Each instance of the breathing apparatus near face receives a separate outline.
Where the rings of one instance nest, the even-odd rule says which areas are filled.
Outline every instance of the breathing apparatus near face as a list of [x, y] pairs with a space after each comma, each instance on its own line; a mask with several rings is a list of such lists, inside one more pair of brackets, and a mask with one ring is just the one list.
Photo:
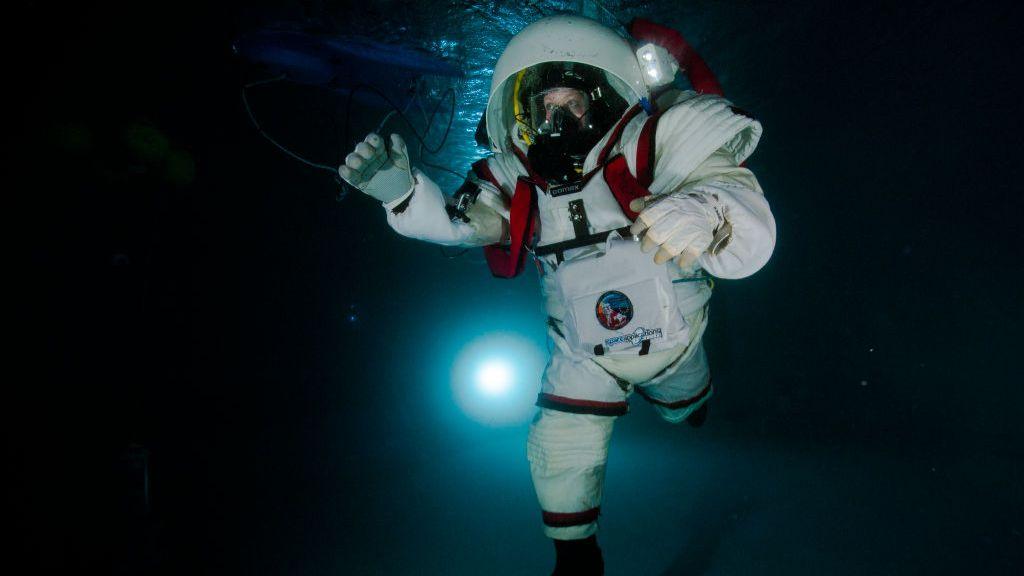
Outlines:
[[514, 107], [520, 135], [528, 145], [528, 159], [533, 169], [551, 184], [563, 184], [577, 181], [582, 177], [584, 160], [591, 150], [625, 109], [625, 103], [603, 80], [603, 71], [581, 64], [555, 62], [541, 64], [524, 70], [517, 74]]

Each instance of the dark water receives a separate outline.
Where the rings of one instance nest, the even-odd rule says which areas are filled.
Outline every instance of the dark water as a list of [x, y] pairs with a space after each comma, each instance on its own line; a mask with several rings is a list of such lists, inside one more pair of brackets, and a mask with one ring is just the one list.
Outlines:
[[[525, 457], [526, 424], [490, 427], [467, 417], [453, 401], [448, 372], [463, 345], [482, 335], [509, 331], [543, 349], [543, 314], [535, 276], [494, 281], [476, 251], [448, 260], [436, 248], [394, 236], [374, 203], [354, 193], [340, 203], [331, 175], [306, 168], [260, 140], [241, 107], [240, 86], [258, 76], [230, 54], [234, 35], [265, 21], [329, 15], [339, 30], [431, 48], [466, 67], [458, 119], [439, 162], [461, 173], [481, 152], [472, 143], [473, 122], [484, 105], [487, 74], [508, 35], [540, 15], [509, 3], [267, 3], [89, 7], [26, 3], [8, 22], [29, 37], [9, 53], [8, 120], [23, 129], [8, 160], [11, 232], [19, 271], [9, 277], [15, 329], [5, 403], [8, 521], [19, 533], [13, 547], [39, 574], [64, 566], [118, 573], [359, 574], [547, 574], [554, 554], [541, 529]], [[624, 18], [644, 14], [683, 30], [718, 73], [730, 98], [762, 119], [766, 134], [749, 164], [766, 190], [778, 223], [779, 241], [771, 263], [751, 278], [717, 284], [707, 342], [717, 389], [709, 424], [698, 431], [667, 426], [636, 398], [613, 438], [600, 537], [610, 574], [1020, 574], [1024, 562], [1024, 489], [1021, 379], [1016, 368], [1021, 346], [1019, 13], [996, 3], [861, 2], [844, 5], [809, 2], [608, 2]], [[267, 130], [316, 160], [333, 164], [383, 113], [357, 105], [346, 126], [345, 98], [312, 88], [286, 85], [253, 96]], [[148, 468], [148, 508], [140, 478]], [[456, 179], [434, 172], [450, 188]]]

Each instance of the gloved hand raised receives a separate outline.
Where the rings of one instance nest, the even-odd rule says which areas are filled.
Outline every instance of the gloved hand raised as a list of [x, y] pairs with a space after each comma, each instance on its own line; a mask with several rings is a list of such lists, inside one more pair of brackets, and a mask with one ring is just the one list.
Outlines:
[[405, 142], [398, 134], [391, 134], [390, 150], [386, 147], [382, 137], [371, 132], [364, 140], [356, 146], [354, 151], [345, 158], [345, 162], [338, 168], [339, 175], [347, 182], [365, 193], [384, 203], [390, 202], [406, 194], [412, 188], [414, 183]]
[[717, 253], [728, 241], [731, 231], [731, 226], [725, 217], [725, 207], [715, 196], [699, 192], [685, 192], [681, 191], [657, 196], [649, 196], [636, 199], [631, 202], [630, 209], [640, 213], [630, 229], [631, 234], [637, 235], [646, 229], [642, 245], [643, 252], [648, 252], [656, 246], [660, 246], [653, 259], [659, 264], [674, 258], [681, 268], [691, 264], [705, 252]]

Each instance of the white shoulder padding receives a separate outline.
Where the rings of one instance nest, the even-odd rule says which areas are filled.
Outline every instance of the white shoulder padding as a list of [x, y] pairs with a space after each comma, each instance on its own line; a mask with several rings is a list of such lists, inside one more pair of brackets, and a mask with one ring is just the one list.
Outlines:
[[[739, 111], [727, 99], [711, 94], [700, 95], [690, 91], [681, 93], [659, 118], [654, 142], [655, 150], [654, 180], [650, 188], [653, 195], [677, 190], [697, 167], [715, 152], [721, 150], [731, 155], [737, 165], [747, 159], [755, 149], [762, 133], [762, 126], [758, 121]], [[640, 131], [631, 131], [635, 136], [623, 140], [623, 152], [632, 171], [636, 171], [636, 157]]]

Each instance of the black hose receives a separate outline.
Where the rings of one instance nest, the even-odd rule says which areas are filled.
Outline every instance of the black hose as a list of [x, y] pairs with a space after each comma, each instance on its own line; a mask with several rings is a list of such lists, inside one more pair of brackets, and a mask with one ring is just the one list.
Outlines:
[[373, 85], [365, 84], [358, 84], [350, 91], [346, 108], [346, 137], [348, 132], [350, 123], [352, 102], [356, 93], [361, 90], [373, 92], [392, 108], [397, 115], [405, 122], [415, 137], [428, 153], [436, 154], [443, 148], [453, 124], [455, 109], [455, 93], [453, 88], [448, 88], [442, 95], [430, 116], [427, 128], [427, 135], [444, 98], [448, 96], [451, 103], [451, 111], [446, 128], [441, 140], [436, 147], [430, 147], [425, 140], [425, 136], [419, 133], [403, 111], [399, 108], [380, 90]]

